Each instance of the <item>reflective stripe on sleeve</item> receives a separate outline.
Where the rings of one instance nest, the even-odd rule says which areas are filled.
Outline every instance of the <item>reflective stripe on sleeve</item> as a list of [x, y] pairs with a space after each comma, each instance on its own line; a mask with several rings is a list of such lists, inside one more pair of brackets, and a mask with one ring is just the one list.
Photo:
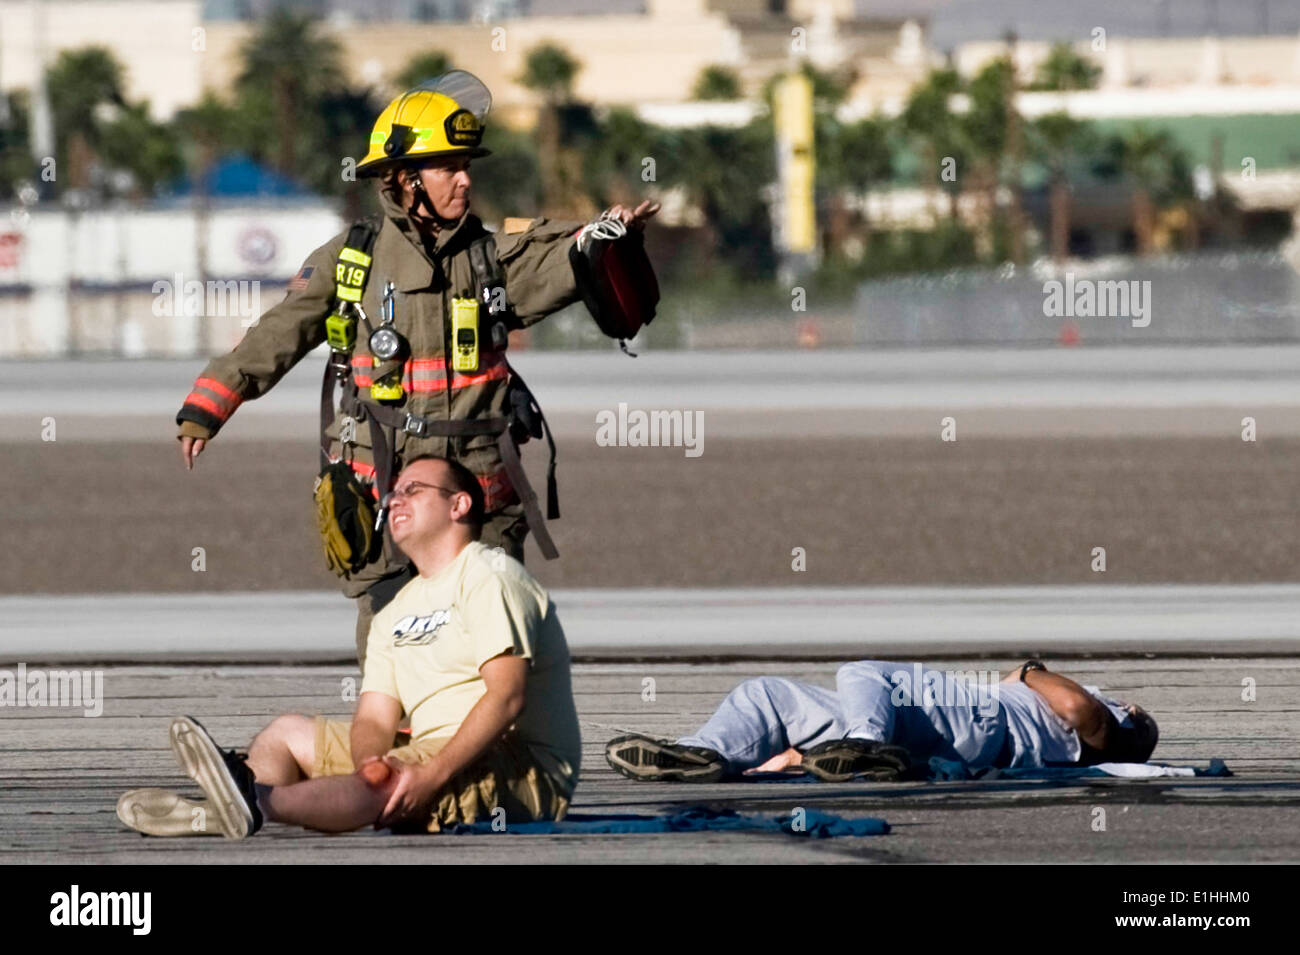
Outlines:
[[206, 377], [198, 377], [191, 392], [186, 398], [184, 403], [200, 408], [216, 417], [222, 422], [226, 421], [242, 402], [242, 398], [235, 392], [219, 381]]
[[228, 414], [222, 407], [205, 395], [198, 392], [191, 392], [186, 398], [184, 404], [191, 405], [200, 408], [209, 413], [215, 416], [224, 422], [227, 418]]

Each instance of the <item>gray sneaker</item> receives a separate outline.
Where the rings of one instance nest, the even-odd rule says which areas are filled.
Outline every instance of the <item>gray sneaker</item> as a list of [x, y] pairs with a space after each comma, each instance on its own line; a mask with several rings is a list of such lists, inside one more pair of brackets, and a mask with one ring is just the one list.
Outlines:
[[726, 762], [718, 752], [702, 747], [684, 746], [665, 740], [657, 740], [637, 733], [610, 740], [606, 747], [606, 760], [614, 770], [631, 779], [645, 781], [720, 782], [726, 772]]
[[129, 828], [148, 835], [168, 837], [177, 836], [222, 835], [221, 830], [206, 800], [193, 801], [169, 790], [153, 788], [130, 790], [118, 800], [116, 811], [118, 818]]
[[897, 781], [906, 777], [911, 769], [910, 756], [905, 748], [877, 741], [852, 738], [846, 738], [816, 745], [803, 753], [802, 768], [823, 781], [842, 782], [858, 779], [877, 781]]

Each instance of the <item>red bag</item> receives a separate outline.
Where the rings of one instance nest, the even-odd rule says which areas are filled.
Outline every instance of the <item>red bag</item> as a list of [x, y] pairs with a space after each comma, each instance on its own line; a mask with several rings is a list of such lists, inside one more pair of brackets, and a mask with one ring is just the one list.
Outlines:
[[579, 293], [598, 326], [607, 336], [619, 340], [620, 347], [629, 354], [625, 343], [653, 320], [659, 297], [659, 289], [653, 268], [645, 252], [643, 236], [639, 230], [628, 230], [620, 220], [603, 218], [585, 228], [570, 250], [570, 259]]

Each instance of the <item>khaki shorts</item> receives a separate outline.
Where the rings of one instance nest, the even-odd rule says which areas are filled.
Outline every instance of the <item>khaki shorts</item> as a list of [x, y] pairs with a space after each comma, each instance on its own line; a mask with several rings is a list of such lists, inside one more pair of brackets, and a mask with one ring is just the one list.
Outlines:
[[[494, 809], [505, 809], [505, 823], [562, 819], [567, 812], [571, 791], [540, 767], [526, 746], [513, 734], [507, 734], [470, 766], [455, 776], [434, 795], [426, 828], [430, 832], [439, 832], [446, 825], [494, 820]], [[352, 774], [355, 770], [350, 751], [350, 722], [317, 716], [316, 721], [315, 751], [311, 777]], [[412, 743], [403, 735], [396, 738], [388, 756], [407, 764], [414, 765], [429, 761], [450, 742], [451, 737], [422, 740]]]

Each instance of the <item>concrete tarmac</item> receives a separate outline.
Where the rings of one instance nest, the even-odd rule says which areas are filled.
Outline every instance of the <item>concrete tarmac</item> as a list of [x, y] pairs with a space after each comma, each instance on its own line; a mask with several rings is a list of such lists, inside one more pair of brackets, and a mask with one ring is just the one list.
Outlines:
[[[1300, 657], [1287, 658], [1092, 660], [1052, 664], [1056, 670], [1148, 706], [1162, 728], [1154, 761], [1205, 767], [1212, 758], [1224, 759], [1236, 775], [1230, 778], [1019, 780], [895, 784], [790, 782], [699, 785], [632, 782], [612, 772], [603, 759], [604, 742], [628, 729], [671, 738], [695, 729], [739, 680], [777, 674], [832, 687], [835, 666], [824, 663], [616, 663], [577, 665], [573, 687], [584, 741], [581, 773], [572, 813], [656, 815], [698, 805], [787, 818], [800, 808], [884, 819], [893, 828], [888, 835], [814, 840], [782, 834], [717, 832], [653, 835], [568, 835], [398, 836], [370, 831], [328, 836], [275, 825], [240, 843], [218, 838], [149, 839], [125, 828], [113, 814], [117, 798], [129, 788], [160, 786], [198, 797], [198, 790], [179, 770], [166, 740], [169, 718], [185, 712], [200, 719], [222, 746], [244, 747], [260, 728], [281, 711], [348, 717], [353, 704], [344, 699], [356, 669], [332, 666], [116, 666], [103, 669], [104, 712], [93, 719], [63, 707], [8, 710], [0, 740], [0, 863], [274, 864], [594, 863], [1159, 863], [1300, 862], [1300, 777], [1295, 756], [1295, 702], [1300, 696]], [[995, 657], [987, 666], [1005, 673], [1020, 660]], [[1244, 679], [1255, 683], [1256, 698], [1242, 701]]]

